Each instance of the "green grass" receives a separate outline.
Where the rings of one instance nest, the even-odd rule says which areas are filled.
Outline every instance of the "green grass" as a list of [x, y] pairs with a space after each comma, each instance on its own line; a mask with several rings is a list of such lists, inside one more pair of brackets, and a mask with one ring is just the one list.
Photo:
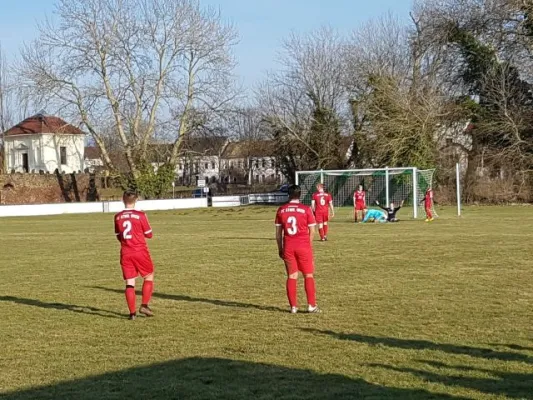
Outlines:
[[[156, 237], [149, 243], [156, 266], [155, 318], [128, 321], [111, 215], [97, 215], [1, 219], [2, 253], [0, 291], [0, 399], [345, 399], [533, 399], [533, 323], [532, 213], [530, 207], [486, 208], [467, 208], [461, 220], [453, 216], [453, 210], [440, 210], [442, 217], [430, 225], [416, 220], [387, 225], [355, 225], [349, 222], [349, 210], [341, 210], [331, 227], [330, 242], [315, 244], [318, 298], [323, 315], [288, 314], [284, 290], [284, 271], [275, 247], [272, 208], [182, 211], [149, 213]], [[299, 285], [300, 302], [304, 305], [303, 285]]]

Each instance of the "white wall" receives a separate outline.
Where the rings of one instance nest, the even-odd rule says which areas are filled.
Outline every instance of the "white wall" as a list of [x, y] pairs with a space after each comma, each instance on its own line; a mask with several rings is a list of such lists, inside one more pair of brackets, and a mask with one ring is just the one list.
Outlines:
[[[29, 164], [29, 173], [34, 169], [36, 173], [41, 170], [52, 173], [57, 169], [66, 173], [70, 173], [84, 170], [84, 147], [85, 137], [82, 135], [66, 135], [41, 134], [37, 135], [20, 135], [8, 136], [4, 138], [6, 149], [8, 171], [24, 172], [22, 158], [22, 154], [27, 153]], [[67, 165], [60, 165], [60, 147], [66, 147], [67, 157]], [[27, 149], [19, 150], [23, 146]]]
[[[89, 213], [118, 212], [124, 209], [122, 202], [93, 202], [89, 203], [65, 203], [51, 204], [29, 205], [10, 205], [0, 206], [0, 217], [38, 216], [68, 214], [84, 214]], [[158, 200], [153, 200], [139, 201], [137, 205], [137, 209], [145, 211], [160, 210], [185, 209], [196, 208], [207, 208], [207, 198], [192, 198], [190, 199]]]

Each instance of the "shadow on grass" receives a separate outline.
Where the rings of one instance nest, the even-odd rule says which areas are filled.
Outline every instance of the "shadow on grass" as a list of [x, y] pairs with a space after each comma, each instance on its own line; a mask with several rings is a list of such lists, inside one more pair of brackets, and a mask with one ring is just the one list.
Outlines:
[[12, 302], [18, 304], [36, 307], [46, 309], [66, 310], [72, 312], [93, 315], [108, 318], [124, 318], [126, 314], [122, 314], [111, 311], [101, 309], [87, 306], [82, 306], [59, 303], [51, 303], [43, 302], [39, 300], [15, 297], [13, 296], [0, 296], [0, 302]]
[[0, 396], [2, 400], [69, 399], [78, 400], [141, 399], [164, 400], [171, 399], [202, 400], [217, 399], [246, 400], [258, 398], [264, 400], [295, 399], [322, 400], [332, 399], [341, 400], [370, 398], [395, 400], [407, 398], [415, 400], [442, 399], [464, 399], [459, 397], [432, 393], [424, 390], [392, 388], [369, 383], [361, 379], [352, 379], [339, 375], [320, 375], [308, 370], [293, 369], [271, 365], [214, 358], [189, 358], [124, 370], [38, 388], [9, 393]]
[[512, 344], [505, 344], [491, 343], [490, 346], [497, 347], [504, 347], [508, 348], [512, 350], [522, 351], [526, 351], [533, 352], [533, 347], [528, 347]]
[[[441, 375], [437, 373], [411, 368], [399, 368], [385, 365], [375, 364], [371, 364], [372, 367], [377, 367], [398, 372], [411, 374], [429, 382], [464, 388], [472, 389], [487, 394], [520, 399], [533, 399], [533, 373], [516, 373], [497, 371], [461, 366], [455, 366], [437, 362], [424, 362], [429, 366], [440, 369], [454, 370], [453, 374]], [[465, 373], [477, 373], [475, 372], [494, 376], [490, 378], [481, 377], [465, 376]]]
[[[169, 294], [154, 292], [152, 297], [164, 300], [167, 300], [196, 303], [202, 303], [225, 307], [241, 308], [246, 309], [254, 309], [263, 311], [288, 313], [288, 310], [277, 307], [259, 305], [247, 303], [236, 302], [236, 301], [212, 299], [193, 297], [185, 295], [173, 294]], [[124, 294], [123, 290], [109, 288], [97, 286], [92, 286], [91, 288], [105, 291], [118, 294]], [[137, 295], [141, 295], [141, 291], [137, 291]]]
[[249, 237], [218, 237], [217, 240], [237, 241], [244, 240], [248, 240], [267, 241], [275, 241], [276, 239], [271, 237], [269, 238]]
[[412, 350], [428, 350], [439, 351], [447, 353], [482, 358], [488, 360], [513, 361], [533, 364], [533, 357], [518, 353], [497, 351], [487, 348], [481, 348], [449, 344], [436, 343], [431, 341], [425, 340], [402, 339], [398, 338], [368, 336], [354, 333], [350, 334], [341, 333], [311, 329], [302, 329], [305, 331], [311, 333], [331, 336], [337, 339], [357, 342], [372, 345], [379, 345], [396, 348]]

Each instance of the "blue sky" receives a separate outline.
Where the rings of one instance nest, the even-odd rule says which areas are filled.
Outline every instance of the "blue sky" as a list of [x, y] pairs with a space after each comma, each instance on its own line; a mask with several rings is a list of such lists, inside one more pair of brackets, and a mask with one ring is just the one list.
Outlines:
[[[327, 24], [343, 33], [349, 33], [368, 20], [390, 11], [406, 19], [413, 0], [201, 0], [202, 4], [219, 7], [224, 18], [234, 23], [239, 32], [240, 42], [236, 49], [236, 57], [239, 64], [237, 72], [247, 87], [264, 78], [265, 71], [276, 68], [275, 58], [281, 42], [291, 31], [306, 32]], [[29, 41], [36, 36], [35, 23], [47, 15], [51, 15], [55, 0], [0, 0], [0, 42], [10, 58], [15, 57], [23, 41]]]

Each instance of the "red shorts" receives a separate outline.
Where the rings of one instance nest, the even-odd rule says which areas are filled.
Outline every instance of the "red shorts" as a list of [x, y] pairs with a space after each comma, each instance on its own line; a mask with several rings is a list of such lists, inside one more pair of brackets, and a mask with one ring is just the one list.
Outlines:
[[144, 277], [154, 272], [154, 267], [149, 253], [142, 251], [129, 253], [121, 254], [121, 266], [124, 280], [131, 279], [135, 278], [139, 276]]
[[365, 203], [360, 202], [356, 202], [355, 206], [355, 210], [358, 211], [362, 211], [366, 209], [366, 207]]
[[315, 215], [315, 219], [317, 224], [321, 224], [325, 223], [329, 221], [329, 210], [328, 212], [324, 212], [316, 213]]
[[299, 248], [288, 248], [284, 250], [284, 260], [286, 264], [288, 275], [300, 272], [303, 274], [310, 274], [314, 273], [314, 263], [312, 249], [308, 247], [303, 247]]

